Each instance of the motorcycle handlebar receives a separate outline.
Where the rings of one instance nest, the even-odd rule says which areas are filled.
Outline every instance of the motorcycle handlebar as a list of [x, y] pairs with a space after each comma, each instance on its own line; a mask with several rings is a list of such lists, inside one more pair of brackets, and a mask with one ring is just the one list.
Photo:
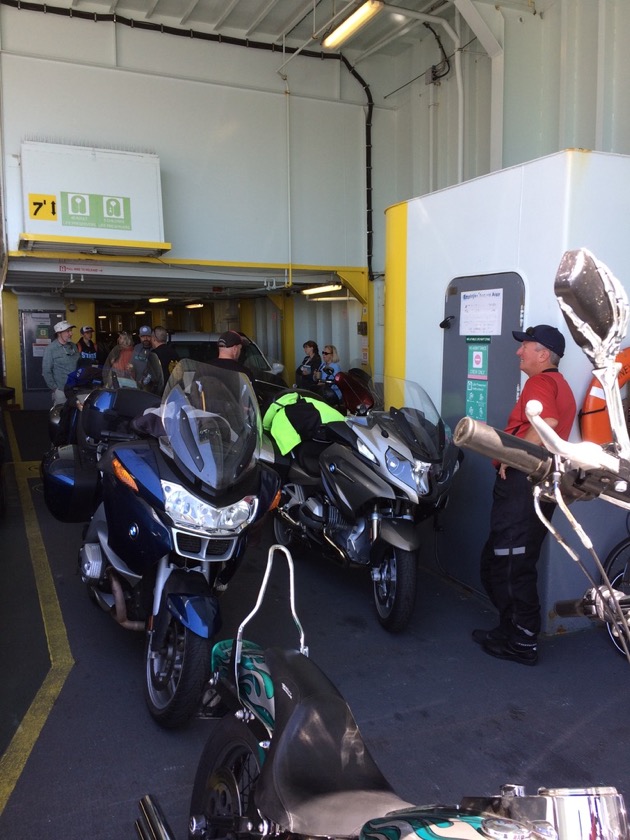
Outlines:
[[539, 481], [546, 477], [553, 467], [552, 457], [548, 451], [541, 446], [514, 436], [468, 417], [464, 417], [458, 423], [455, 429], [453, 437], [454, 443], [458, 446], [463, 446], [528, 474], [533, 481]]

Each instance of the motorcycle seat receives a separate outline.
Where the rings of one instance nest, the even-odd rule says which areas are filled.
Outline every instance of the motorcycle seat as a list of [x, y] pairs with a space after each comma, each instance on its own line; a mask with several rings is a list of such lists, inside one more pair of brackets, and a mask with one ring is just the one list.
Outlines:
[[288, 651], [272, 648], [265, 652], [274, 685], [275, 709], [275, 725], [269, 756], [262, 766], [256, 793], [256, 804], [260, 811], [284, 830], [311, 836], [357, 837], [362, 826], [368, 819], [413, 806], [396, 795], [371, 756], [347, 703], [325, 674], [309, 659], [297, 651]]

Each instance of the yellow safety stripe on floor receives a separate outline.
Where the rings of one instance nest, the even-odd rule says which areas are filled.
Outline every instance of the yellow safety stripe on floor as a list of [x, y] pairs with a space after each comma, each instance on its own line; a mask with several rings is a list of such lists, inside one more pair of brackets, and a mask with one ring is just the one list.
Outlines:
[[19, 451], [12, 423], [12, 414], [5, 412], [6, 424], [30, 554], [48, 646], [51, 667], [6, 751], [0, 758], [0, 815], [2, 814], [54, 704], [74, 663], [71, 653], [65, 627], [41, 533], [32, 500], [28, 480], [39, 476], [39, 462], [21, 462]]

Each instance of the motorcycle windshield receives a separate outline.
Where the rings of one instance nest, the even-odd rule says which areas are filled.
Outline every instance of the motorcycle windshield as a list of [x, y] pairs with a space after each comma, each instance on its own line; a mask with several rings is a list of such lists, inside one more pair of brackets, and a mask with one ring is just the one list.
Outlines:
[[105, 387], [117, 389], [122, 388], [137, 388], [136, 376], [132, 362], [133, 350], [133, 345], [130, 338], [123, 344], [119, 337], [119, 342], [115, 345], [108, 355], [102, 369], [103, 383]]
[[214, 365], [184, 359], [177, 364], [168, 381], [162, 399], [160, 414], [165, 434], [159, 438], [162, 450], [179, 465], [206, 485], [219, 491], [229, 488], [254, 466], [258, 457], [262, 433], [262, 427], [257, 400], [250, 381], [246, 375]]
[[383, 385], [385, 406], [389, 408], [389, 419], [395, 426], [397, 432], [418, 459], [432, 463], [441, 462], [446, 445], [451, 440], [451, 430], [444, 422], [427, 393], [418, 383], [386, 376]]

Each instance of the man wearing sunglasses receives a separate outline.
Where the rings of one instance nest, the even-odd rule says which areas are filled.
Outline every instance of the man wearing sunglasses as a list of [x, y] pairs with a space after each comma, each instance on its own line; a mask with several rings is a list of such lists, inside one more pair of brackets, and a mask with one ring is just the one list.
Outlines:
[[[547, 530], [536, 514], [533, 501], [532, 487], [525, 473], [497, 463], [497, 475], [493, 492], [490, 533], [481, 557], [481, 579], [491, 601], [499, 612], [499, 625], [489, 630], [473, 630], [473, 638], [489, 655], [527, 665], [535, 665], [538, 659], [537, 640], [541, 625], [540, 608], [537, 585], [537, 562]], [[542, 418], [562, 439], [568, 439], [575, 418], [576, 406], [574, 397], [558, 366], [565, 349], [565, 337], [554, 327], [543, 324], [528, 328], [525, 332], [513, 331], [513, 336], [520, 345], [517, 351], [521, 370], [528, 378], [517, 402], [509, 417], [505, 431], [518, 437], [541, 445], [541, 439], [526, 417], [525, 406], [529, 400], [536, 399], [543, 404]], [[546, 519], [551, 519], [556, 504], [544, 502], [541, 506]]]

